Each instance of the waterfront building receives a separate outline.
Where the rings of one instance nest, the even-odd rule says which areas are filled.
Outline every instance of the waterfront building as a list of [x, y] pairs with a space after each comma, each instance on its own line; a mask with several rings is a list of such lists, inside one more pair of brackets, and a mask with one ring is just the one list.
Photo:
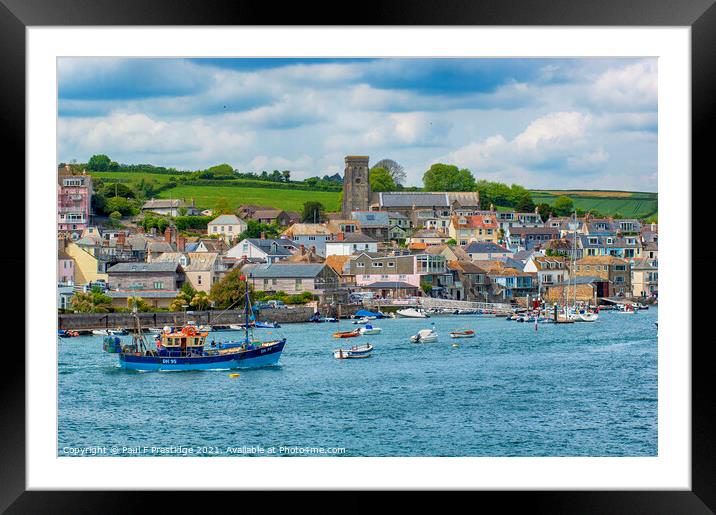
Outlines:
[[93, 192], [91, 176], [84, 171], [80, 174], [75, 173], [68, 164], [58, 169], [57, 198], [57, 209], [58, 215], [57, 226], [58, 232], [68, 234], [74, 239], [78, 239], [82, 232], [90, 225], [91, 199]]
[[355, 277], [355, 282], [357, 286], [369, 288], [373, 283], [396, 282], [409, 284], [416, 288], [420, 288], [421, 275], [417, 269], [417, 263], [416, 256], [408, 254], [402, 255], [389, 255], [361, 252], [360, 254], [350, 257], [349, 266], [349, 274]]
[[[629, 261], [612, 256], [586, 256], [576, 262], [574, 269], [574, 273], [577, 277], [582, 276], [596, 277], [603, 281], [597, 293], [597, 297], [628, 296], [632, 294], [631, 279], [631, 269]], [[608, 286], [605, 290], [604, 284], [608, 282]]]
[[283, 291], [289, 295], [310, 292], [318, 295], [327, 290], [336, 290], [340, 284], [340, 279], [337, 273], [330, 267], [322, 263], [318, 264], [290, 263], [277, 262], [269, 264], [247, 264], [240, 269], [247, 277], [255, 290], [276, 292]]
[[75, 271], [74, 260], [66, 251], [64, 238], [60, 238], [58, 242], [59, 245], [58, 252], [57, 271], [58, 283], [64, 285], [74, 285], [75, 277]]
[[180, 289], [186, 279], [183, 268], [180, 264], [172, 262], [159, 262], [155, 263], [118, 263], [107, 270], [109, 289], [113, 290], [132, 291], [139, 292], [145, 290], [175, 291]]
[[446, 262], [448, 268], [453, 274], [453, 284], [451, 288], [448, 288], [448, 295], [451, 299], [481, 302], [487, 302], [489, 297], [487, 285], [487, 272], [469, 260], [451, 260]]
[[538, 291], [542, 292], [545, 287], [566, 282], [569, 280], [569, 267], [566, 258], [561, 256], [540, 256], [534, 255], [527, 260], [522, 271], [536, 273]]
[[631, 271], [632, 295], [635, 297], [658, 297], [658, 260], [654, 258], [634, 259], [631, 264]]

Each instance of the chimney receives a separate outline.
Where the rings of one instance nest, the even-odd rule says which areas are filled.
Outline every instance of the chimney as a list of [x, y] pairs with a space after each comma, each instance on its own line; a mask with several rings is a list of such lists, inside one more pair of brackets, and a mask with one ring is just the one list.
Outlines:
[[260, 234], [260, 238], [261, 240], [265, 240], [266, 239], [265, 236], [265, 232], [262, 231]]
[[118, 233], [117, 238], [117, 245], [120, 246], [124, 246], [126, 242], [126, 236], [124, 232], [122, 231]]
[[172, 228], [168, 227], [165, 229], [164, 238], [167, 243], [171, 243], [171, 229]]
[[310, 248], [310, 252], [315, 255], [316, 253], [316, 248], [315, 246], [311, 246]]
[[178, 236], [176, 240], [177, 240], [177, 250], [180, 252], [184, 252], [186, 247], [186, 237], [182, 236]]
[[305, 248], [304, 244], [300, 244], [300, 253], [301, 255], [305, 255]]
[[344, 234], [343, 232], [339, 232], [337, 235], [337, 241], [343, 241], [344, 239]]

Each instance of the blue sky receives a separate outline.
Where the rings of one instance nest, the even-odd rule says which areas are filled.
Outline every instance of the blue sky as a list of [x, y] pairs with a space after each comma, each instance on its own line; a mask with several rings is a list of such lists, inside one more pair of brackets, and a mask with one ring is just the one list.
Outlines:
[[243, 171], [291, 170], [294, 179], [342, 171], [344, 155], [369, 155], [372, 163], [387, 157], [405, 166], [408, 185], [422, 185], [422, 176], [432, 163], [443, 162], [470, 169], [476, 177], [535, 188], [657, 190], [657, 59], [426, 59], [169, 59], [63, 58], [58, 60], [59, 119], [58, 124], [58, 160], [84, 162], [93, 154], [104, 153], [121, 163], [144, 163], [188, 169], [198, 169], [225, 162]]

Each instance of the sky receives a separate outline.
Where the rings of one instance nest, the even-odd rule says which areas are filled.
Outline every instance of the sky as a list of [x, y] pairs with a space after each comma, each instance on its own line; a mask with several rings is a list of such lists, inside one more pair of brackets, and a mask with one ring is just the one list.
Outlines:
[[541, 189], [589, 189], [657, 191], [657, 62], [656, 58], [520, 59], [454, 58], [348, 59], [226, 59], [82, 58], [58, 59], [58, 162], [86, 162], [93, 154], [106, 154], [119, 163], [144, 163], [186, 170], [204, 169], [224, 162], [241, 171], [290, 170], [292, 180], [343, 172], [345, 155], [369, 155], [371, 164], [390, 158], [404, 166], [407, 176], [406, 185], [422, 186], [422, 176], [433, 163], [447, 163], [470, 169], [476, 178]]

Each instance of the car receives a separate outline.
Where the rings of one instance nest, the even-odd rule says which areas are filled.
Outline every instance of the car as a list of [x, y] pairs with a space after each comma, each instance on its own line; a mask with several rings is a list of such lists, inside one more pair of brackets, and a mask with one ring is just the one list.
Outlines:
[[282, 309], [287, 308], [286, 304], [282, 301], [278, 300], [270, 300], [268, 301], [269, 307], [277, 309]]

